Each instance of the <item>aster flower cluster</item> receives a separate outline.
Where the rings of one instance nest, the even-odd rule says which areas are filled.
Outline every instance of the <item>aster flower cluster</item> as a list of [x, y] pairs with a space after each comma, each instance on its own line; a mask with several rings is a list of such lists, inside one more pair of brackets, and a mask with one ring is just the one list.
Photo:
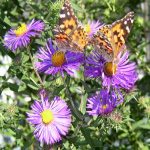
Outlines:
[[[117, 57], [118, 61], [114, 62], [108, 62], [97, 50], [93, 50], [85, 59], [85, 54], [71, 51], [67, 48], [65, 52], [58, 48], [57, 45], [54, 45], [52, 39], [48, 39], [45, 46], [39, 48], [36, 54], [37, 61], [34, 64], [35, 70], [40, 73], [50, 76], [51, 75], [55, 77], [57, 73], [63, 77], [67, 74], [75, 78], [75, 74], [81, 67], [81, 65], [85, 64], [84, 69], [84, 74], [86, 78], [99, 78], [102, 84], [102, 89], [91, 96], [87, 101], [87, 113], [92, 116], [103, 116], [112, 113], [113, 110], [124, 101], [122, 93], [122, 90], [129, 90], [134, 87], [134, 85], [137, 79], [136, 67], [135, 63], [129, 61], [129, 51], [119, 53]], [[39, 100], [35, 100], [31, 107], [31, 111], [27, 113], [27, 120], [34, 128], [34, 137], [42, 143], [53, 144], [60, 141], [68, 132], [71, 125], [71, 112], [64, 100], [57, 96], [52, 100], [50, 101], [45, 90], [40, 91], [40, 96]], [[16, 29], [10, 29], [4, 37], [4, 46], [14, 52], [18, 49], [26, 48], [31, 42], [31, 39], [40, 36], [45, 26], [43, 21], [37, 21], [33, 20], [28, 24], [21, 24], [21, 26]], [[90, 38], [104, 25], [98, 21], [89, 21], [87, 25], [85, 25], [85, 30]], [[37, 77], [40, 77], [39, 73]]]
[[[125, 89], [123, 90], [129, 91], [133, 88], [135, 83], [137, 80], [136, 64], [133, 62], [129, 62], [129, 52], [127, 51], [123, 53], [119, 53], [118, 57], [118, 61], [117, 63], [113, 62], [108, 62], [95, 50], [87, 57], [86, 62], [85, 72], [85, 76], [91, 78], [97, 78], [101, 79], [102, 83], [102, 91], [100, 91], [99, 95], [97, 94], [93, 97], [88, 99], [88, 108], [92, 108], [87, 112], [91, 115], [99, 115], [108, 114], [112, 112], [120, 103], [116, 103], [116, 98], [121, 102], [123, 102], [123, 97], [121, 93], [121, 90]], [[121, 101], [119, 100], [118, 95], [120, 95], [122, 100]]]

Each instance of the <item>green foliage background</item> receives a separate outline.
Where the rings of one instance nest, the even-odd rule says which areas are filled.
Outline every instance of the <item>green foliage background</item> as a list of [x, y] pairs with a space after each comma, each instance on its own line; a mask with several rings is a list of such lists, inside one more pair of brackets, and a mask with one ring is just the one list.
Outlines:
[[[59, 77], [55, 77], [41, 75], [45, 82], [45, 87], [49, 92], [51, 98], [58, 95], [65, 99], [72, 109], [74, 115], [70, 132], [63, 140], [63, 141], [55, 145], [54, 148], [65, 149], [70, 149], [74, 150], [79, 149], [83, 150], [90, 149], [125, 149], [148, 150], [150, 146], [150, 123], [149, 119], [150, 111], [150, 64], [146, 58], [146, 48], [150, 41], [147, 40], [145, 35], [150, 31], [150, 21], [144, 18], [146, 11], [140, 7], [146, 1], [142, 0], [91, 0], [71, 0], [72, 5], [75, 12], [80, 21], [87, 23], [89, 19], [96, 20], [100, 20], [106, 23], [110, 23], [124, 16], [128, 11], [135, 11], [135, 21], [130, 36], [128, 37], [127, 44], [131, 54], [130, 58], [137, 63], [138, 66], [139, 80], [134, 91], [125, 95], [125, 103], [114, 112], [121, 115], [122, 121], [115, 120], [111, 117], [89, 118], [85, 112], [86, 98], [96, 91], [100, 89], [99, 83], [95, 80], [88, 80], [84, 81], [82, 73], [79, 73], [77, 79], [69, 78], [66, 79], [67, 87], [64, 85], [63, 80]], [[2, 101], [2, 95], [0, 98], [0, 132], [3, 137], [3, 144], [1, 141], [0, 149], [12, 149], [18, 147], [22, 149], [42, 149], [43, 147], [34, 138], [32, 133], [33, 129], [26, 121], [26, 113], [35, 99], [38, 99], [38, 92], [40, 87], [36, 76], [34, 72], [26, 49], [22, 50], [22, 52], [15, 54], [7, 50], [3, 46], [3, 37], [7, 31], [12, 27], [17, 26], [22, 22], [28, 22], [34, 18], [43, 20], [46, 24], [46, 28], [41, 37], [35, 40], [31, 46], [33, 56], [36, 52], [38, 47], [45, 44], [47, 38], [52, 37], [52, 30], [57, 23], [62, 1], [48, 0], [0, 0], [0, 55], [3, 57], [7, 55], [12, 59], [12, 61], [6, 75], [2, 76], [0, 75], [0, 93], [2, 94], [4, 90], [9, 89], [15, 93], [14, 99], [7, 94], [7, 102]], [[0, 62], [0, 67], [5, 65], [2, 60]], [[25, 97], [31, 97], [31, 100], [27, 101]], [[64, 90], [68, 88], [69, 96]], [[69, 95], [73, 98], [70, 100]]]

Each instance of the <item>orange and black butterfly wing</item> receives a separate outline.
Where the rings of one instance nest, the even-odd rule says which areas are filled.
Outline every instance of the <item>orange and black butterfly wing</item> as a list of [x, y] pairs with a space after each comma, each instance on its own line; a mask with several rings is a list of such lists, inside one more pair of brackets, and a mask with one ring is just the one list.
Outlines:
[[73, 44], [72, 48], [73, 47], [75, 48], [71, 49], [76, 52], [83, 52], [85, 47], [88, 43], [88, 37], [86, 32], [85, 32], [83, 27], [82, 26], [78, 26], [74, 31], [71, 35], [70, 33], [70, 36], [69, 36], [72, 42], [71, 44]]
[[65, 0], [64, 4], [60, 12], [59, 22], [57, 26], [54, 31], [55, 40], [56, 40], [58, 47], [60, 47], [62, 49], [66, 49], [77, 52], [83, 52], [85, 45], [86, 47], [87, 41], [87, 35], [84, 30], [84, 29], [79, 23], [74, 13], [69, 0]]
[[77, 21], [78, 23], [76, 16], [75, 16], [69, 0], [65, 0], [65, 1], [62, 7], [60, 12], [58, 24], [55, 28], [54, 30], [54, 34], [55, 40], [60, 48], [64, 48], [70, 46], [67, 44], [71, 43], [68, 41], [70, 40], [68, 35], [74, 30], [77, 28], [77, 23], [78, 25]]
[[101, 32], [97, 32], [93, 37], [91, 41], [90, 42], [94, 47], [95, 50], [99, 52], [98, 53], [104, 57], [107, 61], [112, 61], [113, 59], [113, 51], [112, 46], [110, 42], [105, 34]]
[[77, 28], [78, 24], [78, 22], [76, 16], [74, 14], [73, 10], [71, 6], [71, 4], [69, 0], [65, 0], [64, 4], [61, 9], [59, 17], [59, 21], [57, 26], [54, 30], [55, 34], [54, 32], [55, 36], [58, 36], [60, 33], [60, 31], [67, 35], [69, 35], [73, 30]]
[[[92, 43], [97, 44], [93, 47], [96, 47], [100, 53], [104, 54], [105, 57], [104, 58], [108, 61], [113, 61], [113, 59], [115, 59], [121, 50], [125, 43], [125, 41], [127, 37], [130, 32], [133, 22], [134, 17], [134, 13], [133, 12], [129, 12], [125, 17], [121, 19], [116, 21], [110, 25], [105, 25], [101, 28], [100, 29], [97, 33], [92, 40]], [[100, 45], [97, 45], [98, 44]], [[109, 55], [106, 55], [107, 54]]]
[[126, 39], [129, 34], [133, 23], [134, 17], [134, 12], [129, 12], [126, 16], [121, 19], [116, 21], [110, 25], [107, 25], [101, 28], [100, 31], [101, 32], [103, 32], [106, 36], [110, 42], [112, 46], [114, 54], [114, 57], [118, 57], [117, 56], [122, 49], [122, 46], [124, 46]]

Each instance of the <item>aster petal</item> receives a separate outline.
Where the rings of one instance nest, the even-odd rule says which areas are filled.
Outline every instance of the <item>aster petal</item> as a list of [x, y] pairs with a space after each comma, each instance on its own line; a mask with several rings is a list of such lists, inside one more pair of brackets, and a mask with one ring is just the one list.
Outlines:
[[90, 21], [89, 19], [88, 24], [90, 28], [90, 33], [89, 31], [88, 35], [91, 39], [93, 36], [103, 25], [101, 22], [97, 21]]
[[31, 35], [32, 33], [32, 36], [38, 35], [41, 31], [43, 31], [45, 24], [44, 26], [44, 22], [40, 21], [41, 20], [35, 21], [35, 20], [34, 18], [28, 26], [27, 24], [28, 32], [29, 30]]

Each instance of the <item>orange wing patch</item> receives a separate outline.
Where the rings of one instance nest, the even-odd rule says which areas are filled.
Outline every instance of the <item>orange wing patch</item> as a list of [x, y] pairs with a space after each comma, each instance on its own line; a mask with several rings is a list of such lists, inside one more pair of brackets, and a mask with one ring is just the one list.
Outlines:
[[81, 26], [79, 26], [73, 33], [71, 36], [72, 41], [76, 41], [74, 42], [79, 45], [81, 52], [83, 48], [84, 50], [85, 44], [86, 46], [88, 42], [87, 39], [87, 35]]

